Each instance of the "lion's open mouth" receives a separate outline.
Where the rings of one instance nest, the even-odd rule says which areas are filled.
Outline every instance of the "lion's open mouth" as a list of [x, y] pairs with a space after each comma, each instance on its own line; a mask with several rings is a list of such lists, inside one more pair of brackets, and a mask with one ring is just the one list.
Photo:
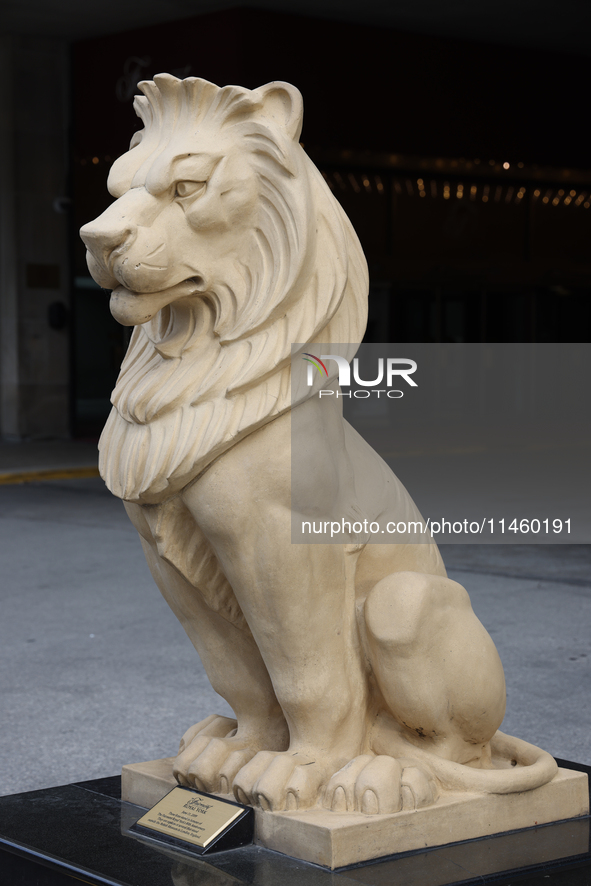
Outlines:
[[124, 326], [133, 326], [140, 325], [149, 321], [165, 306], [179, 299], [204, 292], [204, 280], [198, 276], [194, 276], [164, 290], [147, 293], [135, 292], [120, 286], [112, 291], [110, 299], [110, 310], [115, 319]]

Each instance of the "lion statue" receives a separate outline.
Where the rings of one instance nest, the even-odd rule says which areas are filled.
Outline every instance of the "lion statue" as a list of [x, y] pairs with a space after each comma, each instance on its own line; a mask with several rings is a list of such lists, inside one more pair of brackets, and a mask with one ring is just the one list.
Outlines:
[[[210, 792], [233, 793], [239, 801], [273, 811], [303, 809], [319, 804], [340, 812], [386, 813], [433, 803], [442, 789], [505, 793], [528, 790], [550, 781], [557, 769], [553, 758], [537, 748], [497, 732], [505, 713], [505, 678], [495, 646], [473, 611], [466, 590], [448, 578], [436, 544], [376, 544], [371, 537], [339, 544], [292, 544], [291, 515], [323, 515], [329, 507], [378, 519], [422, 519], [408, 494], [377, 454], [344, 422], [338, 398], [315, 398], [314, 388], [291, 386], [291, 343], [309, 353], [315, 343], [338, 347], [351, 359], [365, 329], [368, 285], [366, 261], [349, 220], [299, 143], [303, 110], [300, 92], [288, 83], [274, 82], [253, 90], [161, 74], [142, 84], [134, 106], [144, 125], [112, 168], [107, 185], [116, 202], [82, 230], [92, 277], [111, 293], [111, 312], [120, 323], [135, 327], [112, 398], [113, 407], [100, 441], [100, 470], [110, 490], [121, 498], [139, 534], [153, 577], [199, 653], [213, 688], [232, 706], [236, 720], [213, 715], [185, 732], [173, 770], [180, 783]], [[297, 482], [292, 482], [291, 412], [306, 427], [308, 446], [294, 453]]]

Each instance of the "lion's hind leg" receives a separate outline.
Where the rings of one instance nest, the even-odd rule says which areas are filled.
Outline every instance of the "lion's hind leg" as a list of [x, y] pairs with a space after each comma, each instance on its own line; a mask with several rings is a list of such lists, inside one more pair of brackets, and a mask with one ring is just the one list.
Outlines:
[[[473, 612], [467, 592], [457, 583], [441, 576], [410, 572], [392, 573], [373, 587], [365, 602], [362, 628], [368, 654], [381, 697], [379, 703], [395, 725], [397, 736], [392, 752], [394, 756], [411, 756], [414, 747], [431, 755], [478, 768], [490, 767], [490, 740], [502, 722], [505, 709], [505, 685], [502, 667], [494, 643]], [[372, 749], [379, 754], [385, 753], [376, 727]], [[429, 781], [430, 774], [421, 763], [418, 767]]]
[[431, 761], [442, 759], [477, 767], [490, 766], [490, 740], [503, 719], [505, 704], [504, 674], [494, 644], [472, 610], [467, 593], [460, 585], [442, 576], [400, 571], [380, 580], [370, 592], [360, 613], [360, 630], [378, 689], [374, 702], [377, 713], [368, 740], [370, 753], [356, 757], [329, 779], [322, 805], [335, 811], [355, 811], [370, 814], [399, 812], [432, 804], [437, 799], [439, 778]]

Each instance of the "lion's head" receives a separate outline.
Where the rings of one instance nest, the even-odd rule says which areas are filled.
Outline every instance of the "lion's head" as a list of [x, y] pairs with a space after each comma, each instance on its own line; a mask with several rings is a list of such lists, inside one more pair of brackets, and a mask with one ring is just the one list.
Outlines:
[[367, 271], [361, 247], [346, 216], [298, 142], [303, 112], [300, 93], [290, 84], [276, 82], [253, 90], [232, 86], [221, 88], [195, 77], [182, 80], [163, 74], [139, 85], [144, 94], [134, 105], [145, 126], [132, 140], [130, 151], [115, 162], [109, 175], [108, 188], [117, 199], [101, 216], [82, 229], [91, 274], [102, 287], [112, 289], [111, 311], [122, 324], [136, 326], [112, 399], [114, 408], [101, 437], [101, 471], [110, 489], [123, 499], [156, 503], [176, 493], [220, 453], [253, 430], [291, 407], [289, 375], [291, 343], [360, 342], [366, 319]]

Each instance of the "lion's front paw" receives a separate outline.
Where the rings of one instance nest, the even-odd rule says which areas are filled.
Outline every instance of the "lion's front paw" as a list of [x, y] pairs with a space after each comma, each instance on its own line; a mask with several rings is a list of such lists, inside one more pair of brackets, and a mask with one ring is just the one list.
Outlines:
[[258, 748], [241, 739], [236, 736], [237, 725], [235, 720], [219, 716], [213, 715], [189, 729], [182, 738], [178, 755], [173, 766], [173, 773], [180, 784], [200, 790], [225, 793], [229, 793], [235, 775], [253, 756]]
[[326, 765], [307, 755], [291, 752], [276, 753], [262, 750], [238, 773], [234, 781], [234, 795], [239, 802], [259, 807], [266, 811], [292, 811], [308, 808], [316, 804], [326, 778]]
[[363, 755], [355, 758], [333, 775], [327, 786], [323, 801], [325, 807], [336, 812], [360, 812], [366, 814], [381, 814], [398, 812], [404, 809], [415, 809], [434, 803], [438, 795], [437, 787], [432, 777], [424, 768], [420, 768], [414, 761], [382, 755], [378, 756]]
[[230, 735], [237, 730], [237, 720], [214, 714], [212, 714], [203, 720], [192, 726], [184, 733], [180, 741], [179, 752], [180, 756], [192, 743], [199, 735], [206, 735], [210, 737], [225, 737]]

